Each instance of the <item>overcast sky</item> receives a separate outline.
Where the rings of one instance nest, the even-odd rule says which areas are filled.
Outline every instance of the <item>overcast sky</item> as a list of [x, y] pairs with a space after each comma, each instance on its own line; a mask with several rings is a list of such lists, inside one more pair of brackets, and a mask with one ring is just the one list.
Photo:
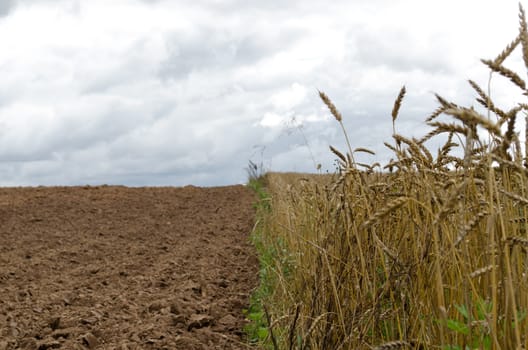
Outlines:
[[[509, 0], [484, 1], [480, 0], [404, 1], [381, 0], [315, 1], [188, 0], [0, 0], [0, 186], [118, 184], [133, 186], [183, 185], [212, 186], [246, 182], [246, 167], [249, 159], [273, 171], [315, 171], [315, 164], [321, 163], [323, 172], [334, 172], [334, 157], [328, 149], [329, 144], [344, 151], [344, 140], [338, 125], [318, 98], [318, 89], [327, 93], [342, 113], [353, 147], [369, 147], [377, 153], [364, 161], [387, 161], [391, 156], [382, 143], [391, 139], [391, 108], [401, 86], [405, 84], [408, 92], [396, 127], [403, 135], [420, 136], [429, 131], [423, 121], [436, 106], [433, 91], [461, 104], [470, 105], [475, 96], [466, 81], [470, 78], [486, 86], [488, 72], [478, 59], [495, 57], [518, 33], [518, 2]], [[507, 107], [512, 95], [496, 77], [493, 81], [495, 96]], [[513, 68], [521, 66], [518, 51], [506, 64]]]

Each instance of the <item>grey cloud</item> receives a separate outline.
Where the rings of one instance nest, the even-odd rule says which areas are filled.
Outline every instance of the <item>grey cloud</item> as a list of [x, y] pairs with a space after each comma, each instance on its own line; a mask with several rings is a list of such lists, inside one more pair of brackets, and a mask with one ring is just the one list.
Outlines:
[[[368, 147], [377, 152], [376, 156], [363, 156], [361, 162], [383, 161], [389, 154], [382, 141], [391, 141], [390, 111], [400, 86], [407, 83], [408, 93], [397, 122], [398, 131], [405, 135], [422, 135], [424, 114], [422, 102], [412, 95], [416, 81], [395, 81], [403, 76], [419, 80], [443, 72], [450, 73], [450, 67], [442, 57], [442, 43], [430, 43], [422, 47], [413, 46], [412, 38], [402, 33], [370, 33], [355, 29], [349, 33], [349, 56], [311, 50], [306, 43], [295, 45], [311, 34], [306, 14], [319, 14], [320, 7], [311, 1], [280, 2], [180, 0], [177, 6], [194, 8], [189, 13], [190, 30], [165, 33], [143, 32], [130, 46], [116, 52], [115, 47], [59, 48], [51, 56], [60, 58], [57, 64], [27, 67], [22, 64], [4, 70], [31, 73], [10, 75], [0, 86], [0, 110], [15, 97], [18, 104], [28, 106], [28, 130], [15, 123], [16, 130], [7, 130], [0, 124], [0, 185], [114, 184], [133, 185], [221, 185], [245, 181], [245, 168], [249, 159], [275, 170], [314, 171], [312, 156], [326, 170], [333, 171], [335, 157], [328, 149], [328, 144], [346, 152], [344, 138], [335, 120], [305, 123], [301, 132], [284, 124], [276, 127], [262, 127], [258, 123], [267, 112], [278, 113], [286, 119], [291, 115], [322, 115], [328, 112], [317, 96], [317, 88], [326, 91], [342, 113], [353, 147]], [[302, 85], [310, 95], [293, 107], [275, 107], [272, 96], [290, 87], [294, 82]], [[321, 63], [293, 72], [278, 66], [283, 58], [290, 67], [298, 51], [301, 55], [321, 57]], [[365, 80], [371, 70], [387, 65], [387, 77], [377, 85]], [[38, 112], [40, 107], [56, 109], [56, 116], [47, 123], [39, 123]], [[147, 5], [171, 8], [175, 2], [140, 0]], [[291, 51], [276, 61], [269, 59], [282, 51]], [[357, 82], [377, 91], [358, 91]], [[63, 67], [67, 71], [60, 80], [54, 78]], [[33, 77], [35, 70], [45, 78], [37, 82]], [[337, 18], [335, 26], [340, 30], [342, 23]], [[434, 101], [432, 95], [426, 95], [426, 101]], [[161, 44], [166, 41], [166, 57]]]
[[418, 69], [428, 73], [439, 74], [453, 73], [454, 69], [445, 55], [447, 44], [442, 42], [441, 38], [433, 41], [420, 44], [416, 43], [407, 32], [399, 30], [393, 30], [380, 33], [362, 31], [350, 33], [351, 56], [361, 64], [369, 67], [382, 66], [386, 66], [397, 71], [403, 72], [407, 72]]
[[304, 34], [301, 30], [293, 28], [275, 28], [275, 30], [259, 31], [249, 31], [232, 33], [225, 29], [203, 27], [195, 34], [190, 35], [186, 33], [178, 32], [167, 35], [165, 39], [169, 56], [161, 64], [158, 75], [163, 79], [182, 79], [195, 72], [214, 70], [220, 68], [224, 69], [237, 68], [255, 63], [264, 58], [288, 48]]
[[34, 4], [51, 3], [56, 4], [60, 3], [60, 5], [67, 4], [66, 8], [72, 13], [76, 13], [80, 7], [79, 0], [0, 0], [0, 16], [4, 16], [9, 14], [12, 11], [18, 6], [30, 6]]
[[125, 49], [123, 54], [118, 56], [101, 53], [88, 49], [81, 53], [77, 52], [76, 53], [63, 50], [54, 50], [53, 53], [59, 56], [75, 56], [71, 59], [79, 59], [76, 57], [84, 57], [79, 63], [75, 70], [75, 79], [81, 86], [80, 88], [83, 94], [104, 94], [121, 87], [129, 87], [137, 83], [154, 78], [152, 73], [156, 71], [157, 56], [152, 55], [148, 55], [150, 49], [149, 46], [151, 40], [147, 35], [134, 41]]
[[225, 0], [221, 1], [199, 0], [193, 0], [188, 2], [201, 7], [206, 7], [222, 16], [245, 13], [254, 13], [262, 16], [269, 15], [273, 15], [272, 20], [276, 20], [280, 17], [292, 17], [292, 13], [299, 14], [308, 12], [319, 13], [335, 5], [329, 1], [324, 3], [314, 0], [290, 0], [286, 2], [281, 0], [256, 1], [238, 0]]
[[43, 121], [36, 120], [32, 123], [28, 120], [25, 130], [19, 130], [20, 126], [15, 126], [5, 122], [1, 125], [0, 144], [0, 160], [5, 162], [22, 161], [48, 161], [55, 160], [57, 156], [66, 157], [77, 152], [112, 143], [146, 124], [150, 124], [152, 117], [143, 109], [138, 109], [134, 106], [127, 106], [117, 101], [107, 101], [101, 98], [92, 98], [73, 106], [59, 107], [56, 112], [61, 119], [58, 123], [51, 120]]
[[1, 1], [0, 2], [0, 17], [2, 17], [6, 16], [16, 7], [17, 3], [17, 1], [15, 0], [3, 0]]
[[164, 1], [162, 0], [139, 0], [142, 2], [147, 4], [152, 5], [158, 4], [159, 3]]
[[202, 70], [208, 67], [210, 63], [214, 62], [222, 58], [221, 55], [229, 55], [229, 52], [215, 52], [214, 48], [207, 45], [204, 41], [205, 37], [203, 36], [192, 40], [179, 40], [176, 38], [171, 40], [167, 43], [169, 56], [161, 65], [159, 72], [161, 78], [164, 79], [168, 78], [179, 79], [184, 78], [196, 70]]

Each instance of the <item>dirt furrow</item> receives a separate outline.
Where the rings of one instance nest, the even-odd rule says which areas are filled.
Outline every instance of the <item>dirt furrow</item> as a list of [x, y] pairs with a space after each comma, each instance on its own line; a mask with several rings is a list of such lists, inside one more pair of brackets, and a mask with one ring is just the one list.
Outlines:
[[0, 350], [31, 349], [244, 349], [242, 310], [247, 307], [250, 293], [258, 281], [258, 263], [255, 252], [248, 240], [254, 221], [254, 194], [243, 186], [211, 188], [129, 188], [117, 186], [77, 187], [0, 188]]

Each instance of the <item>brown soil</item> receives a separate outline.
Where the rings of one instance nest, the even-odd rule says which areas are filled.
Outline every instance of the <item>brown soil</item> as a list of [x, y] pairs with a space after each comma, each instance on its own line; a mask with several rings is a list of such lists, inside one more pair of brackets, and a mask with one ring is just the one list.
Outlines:
[[86, 187], [25, 188], [0, 188], [0, 350], [21, 349], [242, 349], [246, 348], [242, 329], [245, 323], [243, 311], [248, 305], [250, 292], [258, 282], [258, 263], [254, 250], [247, 240], [254, 221], [253, 203], [255, 198], [249, 189], [239, 186], [216, 188], [129, 188], [117, 186]]

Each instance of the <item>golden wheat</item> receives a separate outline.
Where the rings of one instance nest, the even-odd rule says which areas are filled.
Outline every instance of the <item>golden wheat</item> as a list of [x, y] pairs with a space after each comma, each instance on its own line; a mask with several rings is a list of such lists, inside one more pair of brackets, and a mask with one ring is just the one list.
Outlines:
[[324, 92], [319, 92], [320, 97], [326, 105], [327, 106], [331, 113], [338, 122], [341, 122], [342, 120], [342, 116], [340, 112], [338, 111], [336, 107], [333, 103]]
[[[266, 174], [266, 181], [270, 197], [271, 210], [261, 222], [271, 261], [266, 271], [274, 283], [272, 291], [265, 301], [270, 315], [273, 339], [270, 343], [275, 349], [464, 349], [519, 349], [528, 347], [528, 339], [524, 333], [528, 326], [528, 218], [528, 171], [526, 163], [528, 147], [528, 125], [526, 130], [524, 155], [515, 128], [520, 113], [528, 110], [526, 103], [519, 103], [509, 108], [499, 107], [477, 83], [470, 80], [469, 84], [477, 93], [476, 101], [499, 118], [493, 120], [470, 107], [462, 107], [435, 94], [439, 107], [425, 120], [432, 130], [419, 139], [397, 134], [395, 124], [406, 93], [405, 86], [400, 90], [391, 112], [394, 144], [384, 143], [394, 156], [387, 165], [355, 163], [354, 152], [374, 153], [364, 147], [352, 148], [342, 122], [343, 117], [326, 94], [319, 92], [321, 98], [343, 130], [348, 148], [344, 153], [331, 146], [330, 150], [338, 159], [338, 173], [324, 178], [305, 174]], [[525, 81], [503, 65], [519, 45], [528, 69], [528, 34], [524, 10], [519, 8], [519, 33], [494, 60], [481, 60], [490, 70], [504, 76], [525, 92]], [[447, 138], [434, 155], [426, 146], [425, 142], [442, 134]]]
[[523, 90], [527, 89], [526, 88], [526, 84], [525, 82], [518, 74], [502, 65], [497, 64], [491, 60], [482, 59], [481, 62], [485, 64], [487, 66], [493, 71], [498, 73], [509, 79], [516, 85]]

